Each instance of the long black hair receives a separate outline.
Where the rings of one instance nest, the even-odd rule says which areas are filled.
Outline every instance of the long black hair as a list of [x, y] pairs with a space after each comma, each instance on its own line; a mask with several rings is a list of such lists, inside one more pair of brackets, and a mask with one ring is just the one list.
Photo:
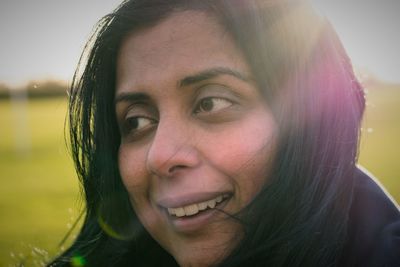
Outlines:
[[353, 181], [357, 153], [360, 123], [364, 109], [364, 96], [361, 87], [354, 76], [351, 63], [329, 23], [323, 18], [317, 15], [306, 0], [132, 0], [124, 2], [113, 12], [102, 19], [84, 51], [73, 81], [70, 94], [69, 115], [71, 150], [84, 193], [86, 204], [86, 213], [81, 231], [73, 245], [53, 262], [50, 266], [67, 266], [80, 258], [89, 266], [176, 266], [174, 259], [153, 240], [138, 220], [129, 202], [128, 194], [121, 181], [117, 160], [120, 137], [116, 120], [114, 102], [117, 54], [124, 39], [128, 34], [155, 25], [173, 13], [185, 10], [198, 10], [213, 15], [231, 36], [249, 64], [258, 86], [271, 108], [279, 127], [278, 150], [271, 176], [271, 181], [241, 213], [231, 216], [243, 224], [244, 237], [234, 249], [219, 265], [227, 266], [333, 266], [346, 263], [340, 261], [346, 240], [348, 214], [352, 199]]

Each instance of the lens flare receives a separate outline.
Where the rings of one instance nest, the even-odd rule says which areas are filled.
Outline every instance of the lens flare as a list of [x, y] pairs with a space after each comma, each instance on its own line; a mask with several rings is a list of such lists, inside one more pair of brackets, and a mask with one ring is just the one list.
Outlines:
[[70, 261], [71, 265], [71, 266], [76, 267], [84, 267], [86, 265], [86, 261], [84, 257], [79, 255], [76, 255], [72, 257]]

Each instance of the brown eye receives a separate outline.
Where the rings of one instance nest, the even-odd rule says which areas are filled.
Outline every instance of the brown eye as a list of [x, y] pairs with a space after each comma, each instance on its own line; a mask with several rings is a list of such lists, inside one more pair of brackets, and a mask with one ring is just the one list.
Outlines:
[[211, 98], [205, 98], [207, 99], [203, 99], [200, 103], [199, 108], [203, 111], [210, 111], [212, 110], [214, 106], [213, 99]]
[[223, 98], [213, 97], [208, 97], [201, 100], [200, 101], [197, 108], [196, 107], [195, 113], [208, 112], [216, 112], [220, 110], [224, 109], [232, 105], [232, 102]]
[[130, 132], [131, 131], [138, 131], [151, 125], [154, 123], [154, 120], [144, 117], [129, 117], [131, 118], [127, 118], [125, 122], [125, 129]]

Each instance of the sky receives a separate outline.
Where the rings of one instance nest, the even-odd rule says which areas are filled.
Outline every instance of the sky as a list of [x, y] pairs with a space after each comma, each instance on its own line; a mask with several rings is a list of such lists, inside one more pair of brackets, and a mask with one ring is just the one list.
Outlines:
[[[46, 79], [57, 79], [70, 81], [85, 43], [99, 18], [111, 11], [122, 1], [120, 0], [0, 0], [0, 82], [12, 86], [18, 87], [31, 80]], [[331, 21], [338, 33], [353, 63], [357, 68], [366, 69], [374, 75], [387, 82], [400, 83], [400, 29], [400, 0], [312, 0], [317, 10]]]

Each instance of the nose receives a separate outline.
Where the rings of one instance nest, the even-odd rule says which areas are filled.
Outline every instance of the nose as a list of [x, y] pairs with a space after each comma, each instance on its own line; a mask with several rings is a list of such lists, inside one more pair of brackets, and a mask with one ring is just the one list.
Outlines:
[[148, 171], [162, 177], [171, 177], [179, 171], [196, 167], [200, 162], [200, 157], [196, 142], [194, 142], [194, 137], [190, 128], [187, 124], [180, 122], [176, 119], [172, 119], [164, 121], [160, 121], [148, 151], [146, 164]]

